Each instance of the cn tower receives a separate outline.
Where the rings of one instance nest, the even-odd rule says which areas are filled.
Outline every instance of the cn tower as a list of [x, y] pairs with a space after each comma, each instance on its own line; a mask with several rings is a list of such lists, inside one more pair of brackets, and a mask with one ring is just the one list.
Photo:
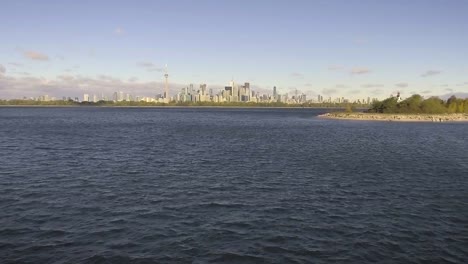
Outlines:
[[165, 78], [165, 94], [164, 99], [165, 103], [169, 103], [169, 95], [168, 80], [168, 76], [169, 76], [167, 72], [167, 63], [165, 67], [165, 72], [164, 76]]

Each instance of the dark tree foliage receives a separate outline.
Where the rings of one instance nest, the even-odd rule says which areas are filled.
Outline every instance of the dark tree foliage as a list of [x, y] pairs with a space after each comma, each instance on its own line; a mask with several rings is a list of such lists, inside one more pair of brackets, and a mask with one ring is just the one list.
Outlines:
[[397, 101], [397, 98], [393, 97], [388, 98], [382, 101], [377, 101], [372, 104], [370, 108], [367, 112], [374, 113], [405, 113], [414, 114], [421, 113], [432, 114], [455, 113], [468, 113], [468, 99], [459, 99], [454, 96], [450, 97], [447, 101], [443, 101], [443, 100], [437, 97], [431, 97], [427, 99], [423, 99], [423, 97], [417, 94], [416, 94], [400, 102]]

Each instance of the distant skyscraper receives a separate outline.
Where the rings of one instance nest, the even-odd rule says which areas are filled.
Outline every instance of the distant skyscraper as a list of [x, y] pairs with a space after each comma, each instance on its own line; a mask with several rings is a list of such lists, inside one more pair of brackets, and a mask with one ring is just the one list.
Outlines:
[[83, 97], [83, 102], [89, 102], [89, 94], [84, 94]]
[[169, 103], [169, 94], [168, 79], [168, 75], [169, 77], [167, 70], [167, 65], [166, 63], [165, 70], [165, 75], [164, 73], [165, 81], [165, 90], [164, 101], [167, 103]]
[[250, 84], [249, 82], [245, 82], [244, 87], [244, 92], [242, 96], [243, 98], [242, 102], [243, 101], [247, 102], [250, 101], [250, 95], [251, 93], [250, 88]]
[[273, 88], [273, 97], [276, 98], [277, 96], [277, 90], [275, 85]]
[[205, 84], [201, 84], [200, 87], [200, 91], [202, 95], [207, 95], [207, 85]]

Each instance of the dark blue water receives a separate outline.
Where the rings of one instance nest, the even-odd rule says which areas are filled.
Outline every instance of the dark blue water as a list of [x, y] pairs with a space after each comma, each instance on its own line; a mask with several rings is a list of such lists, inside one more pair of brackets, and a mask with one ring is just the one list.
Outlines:
[[315, 116], [326, 110], [293, 109], [192, 109], [122, 108], [0, 108], [0, 262], [5, 263], [364, 263], [466, 263], [468, 259], [468, 123], [406, 123], [320, 120]]

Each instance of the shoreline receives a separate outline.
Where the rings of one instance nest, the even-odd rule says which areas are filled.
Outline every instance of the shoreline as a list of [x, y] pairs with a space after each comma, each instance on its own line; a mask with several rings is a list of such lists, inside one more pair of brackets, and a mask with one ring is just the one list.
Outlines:
[[468, 122], [468, 114], [459, 113], [453, 114], [395, 114], [373, 113], [351, 113], [334, 112], [324, 114], [317, 116], [320, 118], [327, 119], [342, 120], [365, 121], [375, 121], [398, 122], [432, 122], [436, 123], [449, 122]]
[[241, 108], [249, 109], [247, 108], [260, 109], [319, 109], [343, 109], [343, 107], [321, 107], [299, 106], [289, 106], [291, 107], [285, 106], [176, 106], [178, 105], [164, 106], [160, 105], [160, 106], [155, 105], [153, 106], [123, 106], [101, 105], [95, 105], [97, 106], [89, 105], [84, 106], [76, 105], [0, 105], [0, 108], [4, 107], [5, 108], [35, 108], [33, 107], [42, 108], [42, 107], [49, 108], [55, 107], [56, 108], [63, 108], [61, 107], [68, 108], [236, 108], [243, 109]]

